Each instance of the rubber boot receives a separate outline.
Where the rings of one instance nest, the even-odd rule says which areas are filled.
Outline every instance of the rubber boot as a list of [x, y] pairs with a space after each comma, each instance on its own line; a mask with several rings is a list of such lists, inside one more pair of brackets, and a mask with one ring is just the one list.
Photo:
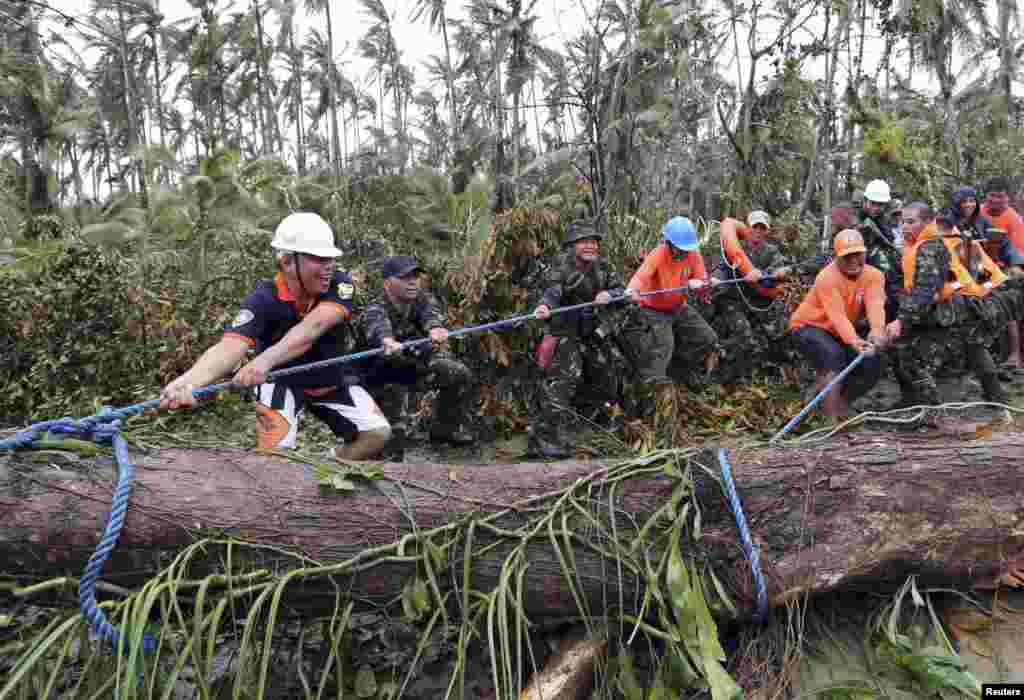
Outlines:
[[893, 375], [900, 389], [900, 399], [885, 410], [897, 410], [927, 403], [922, 397], [920, 392], [918, 391], [912, 378], [902, 369], [898, 352], [892, 358]]
[[452, 425], [448, 423], [438, 423], [433, 426], [430, 432], [430, 440], [437, 442], [446, 442], [455, 446], [468, 446], [476, 443], [476, 438], [471, 431], [461, 425]]
[[465, 412], [463, 407], [468, 401], [467, 394], [442, 390], [434, 403], [434, 413], [435, 419], [429, 435], [431, 441], [446, 442], [455, 446], [466, 446], [475, 444], [476, 436], [464, 426]]
[[982, 388], [983, 397], [988, 401], [999, 403], [1009, 403], [1009, 397], [1000, 380], [995, 363], [991, 355], [983, 345], [969, 345], [967, 349], [967, 358], [970, 367]]
[[1011, 401], [1008, 393], [1003, 386], [1001, 381], [997, 373], [993, 373], [978, 377], [982, 387], [983, 397], [988, 401], [996, 403], [1007, 404]]
[[849, 407], [857, 400], [872, 390], [884, 373], [886, 366], [884, 355], [881, 359], [868, 358], [854, 371], [846, 378], [841, 389], [845, 400]]

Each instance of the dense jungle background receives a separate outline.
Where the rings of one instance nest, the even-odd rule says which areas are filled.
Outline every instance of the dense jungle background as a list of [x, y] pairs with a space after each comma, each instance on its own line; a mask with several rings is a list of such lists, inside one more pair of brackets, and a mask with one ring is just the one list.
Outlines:
[[[627, 276], [657, 240], [667, 217], [684, 212], [700, 223], [705, 255], [717, 258], [717, 220], [764, 208], [774, 216], [773, 233], [794, 260], [820, 250], [830, 209], [874, 178], [885, 178], [899, 195], [945, 206], [952, 188], [998, 175], [1018, 178], [1024, 151], [1021, 96], [1024, 26], [1017, 0], [794, 0], [762, 1], [580, 0], [571, 38], [552, 42], [538, 0], [489, 0], [332, 3], [328, 0], [188, 0], [188, 18], [167, 22], [157, 0], [92, 0], [87, 12], [67, 9], [59, 0], [0, 0], [0, 429], [150, 399], [215, 340], [255, 281], [274, 273], [268, 245], [274, 225], [289, 211], [314, 210], [330, 221], [363, 300], [378, 283], [376, 264], [389, 253], [417, 254], [454, 328], [530, 311], [530, 286], [537, 259], [557, 252], [565, 223], [580, 216], [596, 219], [607, 235], [602, 252]], [[817, 698], [930, 697], [977, 693], [975, 678], [934, 648], [944, 639], [928, 595], [908, 585], [897, 597], [879, 600], [863, 637], [834, 638], [832, 668], [855, 664], [866, 682], [832, 686]], [[74, 685], [76, 697], [97, 697], [111, 688], [87, 678], [84, 633], [52, 613], [70, 600], [62, 583], [35, 590], [31, 572], [2, 572], [0, 588], [0, 697], [36, 697]], [[675, 405], [671, 420], [595, 436], [585, 447], [596, 456], [625, 456], [727, 435], [768, 436], [803, 404], [796, 369], [765, 368], [741, 385], [712, 384]], [[358, 668], [351, 645], [379, 629], [379, 620], [343, 621], [334, 616], [283, 623], [273, 640], [283, 666], [324, 676], [297, 686], [286, 669], [268, 685], [279, 698], [348, 691], [360, 697], [394, 697], [400, 688], [393, 669], [420, 657], [414, 633], [388, 666]], [[512, 459], [526, 439], [532, 395], [531, 351], [542, 327], [529, 323], [511, 332], [468, 337], [454, 344], [481, 380], [479, 430], [494, 449], [484, 459]], [[727, 666], [746, 690], [780, 698], [798, 674], [804, 632], [828, 639], [859, 600], [826, 608], [805, 627], [806, 609], [747, 644], [731, 629], [728, 651], [748, 651]], [[226, 394], [191, 413], [141, 417], [125, 426], [133, 448], [252, 446], [251, 406], [242, 396]], [[598, 675], [602, 697], [662, 698], [672, 690], [727, 697], [735, 690], [710, 665], [691, 678], [653, 652], [641, 660], [621, 651]], [[183, 680], [192, 660], [151, 672], [149, 695], [222, 697], [246, 669], [237, 658], [253, 651], [236, 628], [210, 635], [207, 680]], [[398, 13], [440, 40], [441, 52], [414, 66], [392, 31]], [[415, 697], [443, 697], [450, 688], [427, 671], [408, 688]], [[909, 679], [879, 691], [876, 651]], [[366, 28], [356, 46], [338, 47], [333, 32], [338, 23], [360, 23]], [[911, 637], [892, 636], [912, 591], [918, 617]], [[486, 647], [475, 672], [459, 639], [459, 663], [485, 688], [490, 680]], [[419, 589], [410, 589], [405, 611], [422, 633], [429, 606], [417, 611]], [[827, 686], [828, 671], [804, 670], [804, 687]], [[306, 431], [299, 447], [316, 450], [325, 433]], [[871, 641], [863, 664], [850, 653], [863, 639]], [[346, 58], [354, 54], [371, 69], [355, 72]], [[235, 698], [257, 692], [235, 682]], [[324, 653], [303, 661], [302, 650], [315, 647]], [[338, 681], [326, 681], [337, 661]]]

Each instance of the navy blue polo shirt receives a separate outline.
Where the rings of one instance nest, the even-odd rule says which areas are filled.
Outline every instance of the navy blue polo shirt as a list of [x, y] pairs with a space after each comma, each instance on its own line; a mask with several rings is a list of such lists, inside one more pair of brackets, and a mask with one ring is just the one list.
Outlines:
[[[225, 327], [225, 335], [238, 337], [244, 340], [259, 353], [276, 343], [315, 308], [321, 305], [336, 307], [347, 321], [352, 317], [354, 286], [351, 276], [346, 272], [334, 272], [329, 289], [304, 309], [300, 309], [295, 297], [288, 288], [281, 272], [273, 279], [260, 282], [255, 291], [242, 302], [240, 310], [232, 322]], [[311, 371], [303, 372], [284, 378], [281, 382], [291, 387], [308, 389], [340, 386], [356, 374], [351, 366], [338, 364]], [[338, 323], [318, 338], [307, 353], [275, 369], [279, 369], [333, 358], [345, 353], [345, 325]]]

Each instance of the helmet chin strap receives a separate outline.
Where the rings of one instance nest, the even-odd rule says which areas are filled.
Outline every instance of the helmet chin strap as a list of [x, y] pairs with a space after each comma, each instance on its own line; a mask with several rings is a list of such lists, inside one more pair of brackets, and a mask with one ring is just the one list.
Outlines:
[[300, 289], [304, 297], [310, 297], [305, 287], [301, 277], [301, 265], [299, 256], [300, 254], [296, 252], [293, 252], [293, 264]]

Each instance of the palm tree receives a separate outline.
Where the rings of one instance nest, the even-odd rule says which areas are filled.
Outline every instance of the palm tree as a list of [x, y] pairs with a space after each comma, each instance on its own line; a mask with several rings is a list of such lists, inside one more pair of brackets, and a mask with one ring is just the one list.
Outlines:
[[192, 103], [193, 112], [201, 117], [204, 129], [194, 135], [202, 144], [204, 157], [210, 157], [227, 135], [228, 110], [227, 103], [227, 89], [231, 77], [230, 72], [231, 66], [226, 56], [228, 37], [225, 26], [221, 19], [222, 12], [217, 8], [218, 0], [187, 0], [191, 6], [200, 12], [197, 16], [180, 21], [177, 27], [180, 40], [169, 48], [169, 59], [183, 59], [189, 68], [177, 87], [175, 97], [185, 94]]
[[[391, 20], [381, 0], [360, 0], [364, 11], [374, 22], [360, 40], [358, 45], [362, 57], [373, 62], [372, 79], [378, 90], [379, 128], [384, 130], [384, 102], [388, 88], [395, 88], [399, 84], [392, 78], [387, 77], [389, 73], [394, 73], [398, 52], [391, 29]], [[396, 111], [400, 108], [396, 99]]]
[[271, 109], [268, 90], [272, 85], [273, 75], [269, 68], [274, 49], [266, 44], [264, 18], [260, 5], [259, 0], [251, 0], [251, 6], [255, 21], [256, 56], [254, 62], [256, 73], [256, 84], [260, 127], [262, 139], [261, 155], [266, 155], [274, 150], [272, 143], [276, 137], [280, 142], [280, 132], [277, 123], [276, 110]]
[[[332, 119], [336, 113], [336, 103], [341, 93], [343, 79], [330, 55], [330, 40], [316, 29], [310, 29], [303, 47], [304, 54], [309, 61], [305, 74], [306, 81], [317, 97], [317, 102], [306, 111], [311, 121], [310, 130], [316, 130], [322, 118], [330, 114]], [[336, 143], [333, 124], [328, 124], [328, 160], [336, 177], [341, 173], [340, 144]]]
[[985, 0], [902, 0], [895, 14], [901, 19], [906, 31], [911, 50], [935, 76], [939, 84], [940, 106], [944, 113], [943, 141], [953, 148], [952, 159], [954, 170], [958, 171], [961, 158], [960, 135], [956, 115], [953, 110], [957, 76], [953, 63], [955, 46], [966, 50], [978, 45], [978, 36], [988, 32], [988, 21]]
[[997, 32], [994, 38], [999, 51], [998, 91], [1005, 106], [1006, 126], [1016, 125], [1015, 105], [1012, 92], [1012, 85], [1020, 71], [1020, 52], [1022, 48], [1020, 33], [1022, 28], [1020, 8], [1015, 0], [1000, 0], [997, 4]]
[[539, 58], [544, 69], [541, 73], [541, 83], [544, 90], [544, 100], [548, 105], [548, 117], [546, 123], [550, 123], [554, 128], [557, 142], [564, 143], [569, 139], [565, 125], [565, 119], [568, 111], [571, 126], [571, 111], [565, 108], [570, 99], [569, 73], [565, 58], [561, 53], [551, 50], [544, 50], [539, 53]]
[[276, 42], [279, 53], [284, 57], [286, 80], [282, 85], [279, 99], [285, 106], [289, 121], [295, 128], [296, 134], [295, 147], [297, 171], [300, 176], [306, 175], [306, 158], [303, 93], [303, 80], [305, 76], [304, 55], [302, 48], [297, 46], [295, 40], [295, 32], [296, 0], [284, 0], [277, 6], [280, 17], [280, 31]]
[[46, 116], [43, 103], [46, 93], [47, 69], [43, 61], [39, 37], [38, 10], [27, 3], [3, 2], [4, 15], [11, 20], [5, 25], [18, 31], [4, 32], [4, 51], [0, 56], [0, 73], [7, 78], [2, 88], [4, 97], [11, 101], [13, 122], [20, 125], [17, 131], [22, 159], [21, 168], [24, 177], [25, 209], [31, 212], [45, 212], [53, 206], [47, 183], [48, 174], [47, 149], [42, 148], [38, 135], [45, 132]]
[[[335, 90], [336, 86], [333, 80], [328, 80], [326, 84], [328, 92], [327, 99], [331, 116], [331, 157], [335, 176], [339, 179], [341, 173], [338, 114], [337, 116], [337, 98]], [[305, 8], [308, 12], [315, 13], [322, 12], [325, 16], [327, 27], [327, 54], [328, 75], [333, 75], [336, 71], [334, 64], [334, 39], [331, 12], [331, 0], [305, 0]]]
[[[146, 17], [147, 31], [151, 43], [152, 59], [154, 75], [154, 97], [152, 101], [156, 114], [156, 120], [161, 148], [167, 149], [167, 130], [166, 107], [164, 103], [164, 80], [166, 76], [161, 69], [162, 64], [161, 55], [161, 43], [166, 45], [169, 39], [173, 39], [173, 32], [171, 28], [161, 26], [164, 18], [157, 10], [156, 1], [154, 0]], [[162, 165], [157, 174], [160, 180], [166, 184], [169, 177], [169, 169]]]
[[[133, 164], [132, 171], [139, 192], [145, 197], [147, 186], [145, 170], [133, 154], [137, 147], [145, 148], [149, 143], [144, 127], [144, 116], [148, 101], [140, 98], [148, 81], [145, 77], [149, 70], [148, 63], [155, 59], [150, 46], [146, 43], [152, 12], [150, 6], [131, 0], [92, 0], [92, 13], [85, 24], [93, 31], [87, 39], [90, 46], [101, 51], [101, 62], [107, 65], [104, 78], [111, 95], [118, 95], [120, 105], [112, 101], [108, 114], [117, 114], [123, 119], [124, 151]], [[141, 27], [143, 34], [136, 33]]]
[[419, 126], [425, 135], [426, 139], [426, 152], [424, 160], [432, 167], [439, 168], [444, 165], [448, 144], [449, 133], [438, 113], [438, 102], [433, 93], [428, 90], [420, 90], [413, 99], [423, 116]]
[[447, 30], [447, 20], [445, 10], [446, 0], [416, 0], [411, 17], [412, 21], [417, 22], [426, 13], [429, 28], [433, 31], [441, 31], [445, 52], [445, 66], [444, 76], [447, 87], [447, 95], [449, 106], [451, 137], [450, 142], [453, 148], [457, 148], [459, 141], [459, 123], [457, 107], [458, 102], [451, 53], [451, 48]]

